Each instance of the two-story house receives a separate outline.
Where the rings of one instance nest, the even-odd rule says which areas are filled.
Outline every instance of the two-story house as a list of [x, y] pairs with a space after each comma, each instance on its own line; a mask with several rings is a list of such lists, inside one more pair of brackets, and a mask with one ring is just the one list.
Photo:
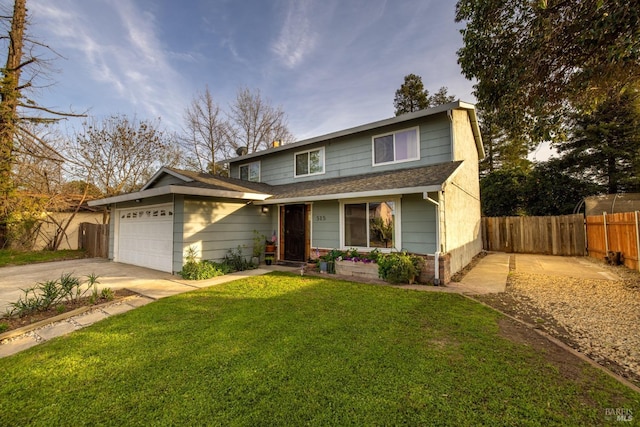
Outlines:
[[91, 205], [108, 205], [112, 214], [110, 230], [110, 259], [170, 272], [180, 271], [186, 250], [193, 246], [204, 259], [222, 259], [229, 249], [244, 247], [250, 256], [255, 232], [275, 238], [277, 245], [276, 258], [285, 261], [303, 261], [334, 248], [409, 252], [423, 255], [427, 261], [427, 278], [447, 282], [450, 275], [460, 270], [481, 250], [478, 162], [484, 155], [474, 105], [459, 101], [293, 143], [239, 156], [229, 161], [230, 178], [167, 168], [159, 170], [140, 191], [95, 201]]

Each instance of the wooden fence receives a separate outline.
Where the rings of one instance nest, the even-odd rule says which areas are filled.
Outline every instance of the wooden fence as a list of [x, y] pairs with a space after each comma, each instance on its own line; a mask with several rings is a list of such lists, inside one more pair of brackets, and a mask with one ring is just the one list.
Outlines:
[[572, 256], [585, 256], [586, 238], [584, 223], [584, 218], [582, 214], [574, 215], [534, 217], [482, 217], [482, 226], [483, 247], [487, 250], [514, 253], [527, 253]]
[[631, 212], [599, 215], [586, 217], [586, 223], [588, 247], [588, 256], [603, 260], [610, 252], [617, 253], [621, 253], [625, 266], [634, 270], [638, 270], [640, 266], [638, 260], [638, 256], [640, 241], [639, 212]]
[[88, 257], [97, 257], [108, 258], [109, 224], [99, 224], [83, 222], [79, 224], [78, 237], [78, 249], [86, 249]]

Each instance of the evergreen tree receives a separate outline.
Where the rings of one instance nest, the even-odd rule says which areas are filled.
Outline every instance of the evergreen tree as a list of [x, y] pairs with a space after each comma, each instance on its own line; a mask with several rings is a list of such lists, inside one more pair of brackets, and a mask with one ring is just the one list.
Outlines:
[[409, 74], [404, 77], [404, 82], [398, 90], [396, 91], [394, 100], [395, 114], [397, 116], [427, 108], [429, 107], [429, 95], [427, 90], [425, 90], [421, 77], [414, 74]]

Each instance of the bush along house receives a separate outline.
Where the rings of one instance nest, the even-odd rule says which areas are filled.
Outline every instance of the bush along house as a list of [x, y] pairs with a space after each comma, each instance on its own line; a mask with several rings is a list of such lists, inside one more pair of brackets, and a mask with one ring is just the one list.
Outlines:
[[422, 256], [426, 262], [419, 280], [445, 284], [481, 251], [480, 212], [478, 165], [484, 154], [474, 105], [459, 101], [280, 146], [275, 145], [267, 150], [241, 155], [229, 161], [230, 178], [163, 167], [139, 191], [90, 202], [94, 206], [108, 206], [111, 212], [109, 256], [112, 260], [170, 272], [181, 271], [187, 251], [195, 249], [202, 259], [220, 260], [231, 250], [239, 248], [249, 257], [257, 232], [276, 245], [271, 254], [276, 261], [302, 262], [335, 249], [357, 249], [361, 254], [377, 249], [381, 252], [402, 251]]

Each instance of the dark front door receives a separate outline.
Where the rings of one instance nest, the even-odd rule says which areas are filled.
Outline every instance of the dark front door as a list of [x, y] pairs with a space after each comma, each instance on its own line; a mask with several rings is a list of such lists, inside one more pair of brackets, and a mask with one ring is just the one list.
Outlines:
[[301, 204], [302, 205], [289, 205], [285, 206], [284, 225], [284, 232], [285, 236], [284, 243], [284, 252], [285, 260], [296, 261], [305, 261], [305, 205]]

